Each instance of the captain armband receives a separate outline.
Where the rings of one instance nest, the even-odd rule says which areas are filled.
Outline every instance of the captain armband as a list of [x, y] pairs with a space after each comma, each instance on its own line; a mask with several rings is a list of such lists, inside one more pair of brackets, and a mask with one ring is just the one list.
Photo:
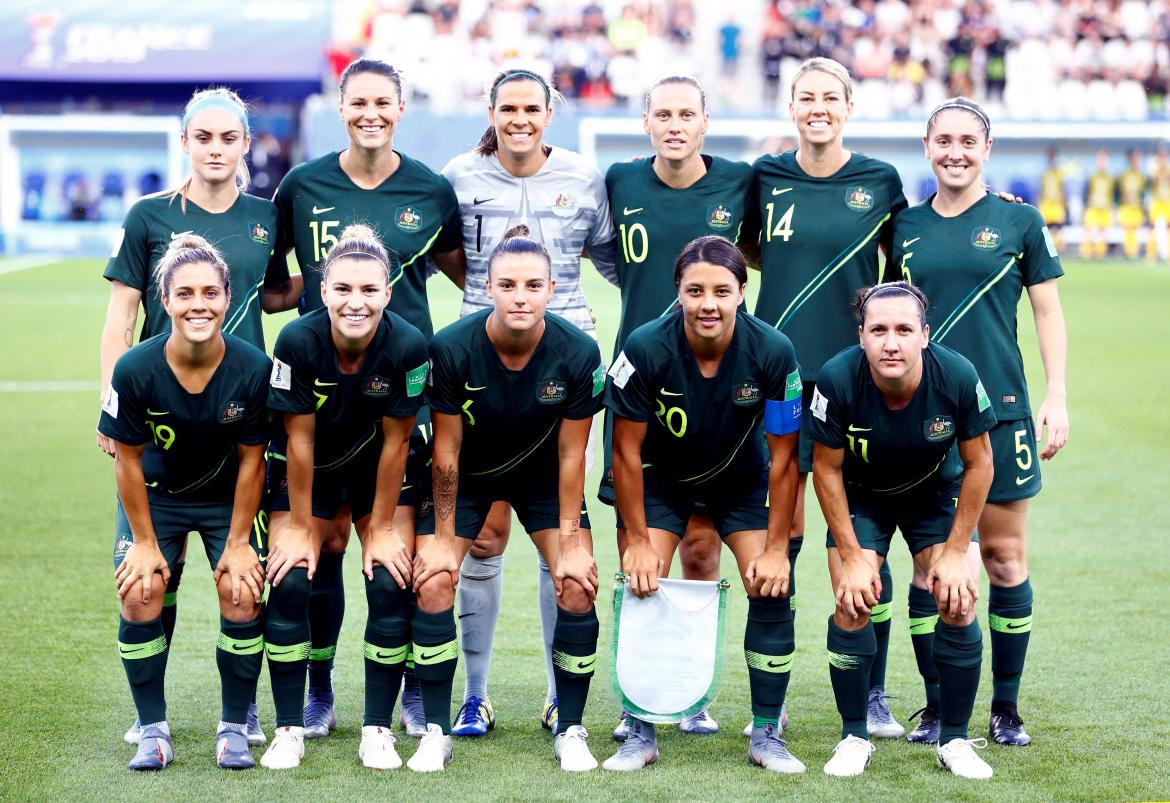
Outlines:
[[800, 397], [788, 400], [766, 400], [764, 404], [764, 427], [768, 435], [786, 435], [799, 431], [802, 405]]

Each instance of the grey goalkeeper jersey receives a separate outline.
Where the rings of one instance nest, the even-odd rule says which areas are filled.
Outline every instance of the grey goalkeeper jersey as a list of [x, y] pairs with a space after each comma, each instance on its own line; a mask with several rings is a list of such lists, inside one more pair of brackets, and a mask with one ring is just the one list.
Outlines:
[[492, 306], [486, 292], [488, 256], [510, 228], [523, 223], [548, 249], [557, 286], [548, 308], [588, 333], [595, 330], [581, 282], [580, 267], [582, 252], [586, 249], [594, 266], [611, 283], [617, 286], [616, 239], [603, 177], [596, 167], [575, 152], [553, 147], [544, 165], [530, 177], [516, 177], [503, 168], [495, 154], [483, 156], [473, 151], [455, 157], [440, 171], [455, 189], [460, 208], [467, 273], [461, 316]]

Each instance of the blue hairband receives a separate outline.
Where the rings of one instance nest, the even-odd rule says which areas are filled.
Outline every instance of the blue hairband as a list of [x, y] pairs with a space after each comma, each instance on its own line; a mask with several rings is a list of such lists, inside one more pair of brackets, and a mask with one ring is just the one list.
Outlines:
[[250, 133], [250, 128], [247, 113], [244, 107], [237, 101], [224, 94], [218, 93], [212, 93], [203, 96], [192, 102], [188, 107], [182, 119], [182, 127], [185, 132], [191, 120], [196, 114], [203, 110], [216, 108], [226, 110], [237, 116], [243, 125], [245, 133]]

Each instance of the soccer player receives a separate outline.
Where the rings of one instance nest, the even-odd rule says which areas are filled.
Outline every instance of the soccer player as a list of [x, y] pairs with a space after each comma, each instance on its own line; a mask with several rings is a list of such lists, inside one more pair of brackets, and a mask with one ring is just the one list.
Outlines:
[[[797, 486], [796, 451], [801, 405], [801, 382], [793, 347], [785, 336], [739, 308], [745, 295], [747, 265], [741, 252], [722, 236], [706, 235], [687, 244], [675, 262], [678, 309], [633, 331], [608, 373], [606, 404], [614, 415], [613, 466], [619, 526], [627, 533], [621, 561], [634, 593], [642, 597], [657, 591], [658, 577], [665, 576], [696, 505], [703, 504], [716, 529], [735, 556], [750, 601], [743, 645], [748, 666], [753, 718], [748, 760], [773, 772], [798, 773], [805, 770], [780, 737], [778, 723], [794, 650], [793, 621], [787, 596], [790, 576], [788, 542]], [[635, 771], [659, 758], [654, 725], [629, 716], [627, 740], [603, 765], [608, 770]]]
[[254, 766], [247, 734], [248, 705], [254, 700], [264, 640], [261, 607], [264, 573], [252, 527], [263, 491], [268, 359], [260, 349], [223, 331], [232, 307], [230, 271], [221, 254], [201, 236], [183, 233], [170, 241], [151, 278], [170, 328], [130, 349], [117, 360], [102, 408], [98, 431], [114, 444], [117, 485], [122, 514], [117, 521], [114, 552], [115, 579], [121, 604], [118, 645], [141, 725], [131, 770], [161, 770], [175, 758], [163, 698], [168, 642], [162, 619], [166, 589], [191, 530], [200, 533], [219, 595], [220, 629], [216, 653], [222, 688], [221, 720], [216, 732], [216, 760], [221, 768], [242, 769]]
[[828, 528], [828, 561], [837, 607], [829, 618], [827, 644], [830, 676], [842, 725], [842, 736], [823, 772], [840, 777], [862, 775], [875, 747], [867, 738], [866, 713], [869, 667], [876, 649], [870, 616], [880, 594], [879, 566], [886, 558], [895, 528], [900, 529], [935, 601], [938, 621], [932, 653], [940, 679], [941, 736], [937, 753], [939, 764], [962, 778], [991, 778], [992, 770], [974, 751], [967, 729], [978, 686], [983, 641], [973, 606], [978, 595], [978, 574], [968, 566], [967, 553], [993, 474], [989, 431], [996, 425], [991, 403], [971, 363], [954, 351], [929, 341], [925, 295], [904, 281], [867, 287], [857, 297], [860, 343], [839, 353], [821, 367], [810, 408], [815, 444], [813, 482]]
[[[989, 611], [993, 681], [990, 735], [999, 744], [1026, 745], [1030, 740], [1017, 711], [1017, 699], [1032, 623], [1033, 594], [1026, 561], [1027, 501], [1041, 490], [1039, 461], [1053, 458], [1066, 443], [1069, 428], [1065, 380], [1067, 337], [1056, 281], [1063, 273], [1056, 248], [1038, 212], [1028, 205], [1007, 203], [985, 190], [980, 171], [992, 147], [989, 119], [980, 107], [963, 97], [943, 102], [929, 117], [924, 150], [938, 181], [938, 193], [898, 217], [891, 267], [932, 298], [931, 339], [958, 351], [972, 362], [986, 386], [998, 424], [990, 433], [996, 475], [978, 524], [980, 549], [990, 582]], [[1025, 289], [1032, 309], [1046, 380], [1046, 394], [1033, 421], [1021, 355], [1016, 341], [1018, 300]], [[928, 647], [934, 614], [920, 573], [910, 591], [910, 614], [920, 669], [929, 668]], [[924, 727], [939, 711], [929, 685]], [[1046, 427], [1047, 443], [1041, 451], [1036, 445]]]
[[[250, 180], [245, 158], [251, 142], [250, 123], [244, 102], [227, 87], [196, 91], [186, 106], [182, 122], [181, 144], [191, 160], [187, 177], [177, 189], [139, 199], [127, 212], [118, 244], [103, 274], [112, 286], [101, 339], [101, 387], [104, 400], [116, 361], [132, 346], [141, 305], [144, 317], [140, 341], [168, 331], [172, 322], [163, 309], [154, 269], [178, 234], [194, 233], [216, 244], [230, 270], [234, 294], [224, 322], [224, 330], [264, 350], [261, 311], [274, 312], [294, 307], [299, 290], [291, 282], [286, 265], [269, 262], [277, 232], [275, 207], [269, 201], [244, 193]], [[177, 592], [185, 563], [185, 544], [170, 566], [170, 577], [161, 615], [168, 648], [175, 627]], [[249, 743], [262, 744], [266, 741], [253, 703], [248, 714]], [[113, 442], [99, 432], [96, 443], [105, 453], [114, 456]], [[126, 742], [137, 743], [141, 728], [137, 721], [125, 734]], [[120, 502], [116, 514], [118, 528], [128, 528]]]
[[[463, 248], [468, 265], [462, 308], [464, 316], [493, 306], [486, 290], [489, 256], [510, 229], [521, 224], [549, 251], [557, 292], [549, 301], [549, 310], [594, 337], [595, 326], [580, 280], [580, 259], [586, 251], [599, 273], [616, 285], [616, 241], [603, 179], [596, 167], [574, 152], [545, 144], [544, 134], [553, 117], [552, 104], [559, 96], [542, 75], [527, 69], [508, 69], [495, 77], [487, 91], [489, 125], [476, 149], [453, 158], [441, 171], [457, 192], [463, 227]], [[493, 508], [462, 566], [458, 594], [466, 683], [464, 701], [452, 733], [462, 736], [481, 736], [494, 726], [494, 714], [487, 689], [492, 647], [502, 592], [502, 564], [512, 516], [502, 501]], [[553, 643], [557, 606], [553, 581], [544, 554], [538, 554], [538, 589], [548, 685], [540, 723], [555, 731], [557, 708]], [[593, 449], [587, 449], [587, 471]]]
[[[428, 255], [460, 287], [463, 269], [457, 201], [446, 181], [418, 161], [393, 149], [393, 135], [405, 111], [401, 76], [389, 63], [362, 57], [346, 67], [340, 78], [339, 114], [349, 137], [348, 147], [294, 167], [282, 181], [274, 198], [281, 220], [275, 259], [284, 264], [288, 250], [294, 249], [303, 275], [303, 313], [321, 308], [319, 269], [341, 231], [352, 223], [372, 226], [382, 245], [394, 253], [390, 308], [429, 338], [433, 332], [426, 289]], [[309, 686], [305, 717], [305, 738], [324, 738], [336, 725], [331, 675], [345, 606], [341, 564], [351, 533], [349, 506], [343, 504], [323, 546], [311, 596], [312, 650], [309, 663]], [[430, 420], [426, 406], [421, 409], [416, 422], [400, 504], [418, 507], [428, 497]], [[418, 688], [408, 664], [403, 693], [402, 720], [408, 734], [417, 737], [426, 731]], [[270, 485], [278, 487], [283, 480], [279, 441], [271, 449], [278, 457], [271, 465]], [[288, 517], [278, 512], [270, 523], [272, 529], [285, 526]]]
[[304, 752], [304, 718], [302, 708], [307, 664], [310, 657], [310, 583], [317, 567], [322, 546], [343, 501], [348, 502], [361, 541], [368, 614], [364, 640], [365, 670], [365, 716], [358, 753], [365, 767], [386, 771], [401, 766], [391, 729], [393, 709], [411, 643], [423, 640], [418, 614], [412, 617], [411, 572], [414, 508], [399, 502], [409, 443], [429, 371], [424, 336], [402, 317], [388, 310], [393, 278], [400, 270], [373, 229], [355, 224], [345, 228], [322, 264], [321, 297], [324, 307], [285, 326], [275, 346], [268, 405], [282, 415], [287, 436], [287, 486], [270, 499], [271, 510], [286, 512], [286, 526], [272, 528], [268, 568], [271, 584], [264, 637], [278, 726], [261, 764], [271, 770], [298, 767]]
[[[709, 123], [705, 93], [699, 81], [689, 76], [667, 76], [653, 84], [643, 98], [643, 124], [655, 154], [650, 158], [612, 164], [606, 175], [606, 186], [620, 241], [617, 258], [622, 300], [620, 325], [613, 353], [619, 353], [630, 333], [638, 327], [677, 308], [678, 298], [673, 279], [673, 261], [688, 241], [705, 234], [718, 234], [737, 243], [751, 196], [752, 171], [749, 165], [699, 152]], [[718, 580], [721, 543], [708, 515], [700, 509], [693, 515], [679, 549], [684, 579]], [[609, 505], [614, 503], [611, 454], [612, 417], [607, 414], [605, 427], [604, 472], [598, 498]], [[705, 734], [718, 732], [718, 724], [705, 708], [678, 723], [682, 732]], [[612, 736], [621, 742], [629, 731], [625, 711]], [[624, 545], [624, 533], [618, 531], [619, 553]]]
[[[850, 343], [854, 326], [848, 307], [857, 289], [879, 279], [879, 247], [888, 254], [893, 219], [907, 204], [898, 172], [891, 165], [844, 148], [843, 131], [852, 111], [852, 81], [845, 67], [832, 59], [814, 58], [802, 64], [792, 84], [789, 111], [800, 137], [796, 151], [762, 156], [755, 162], [754, 219], [742, 238], [748, 242], [759, 241], [762, 278], [755, 315], [790, 337], [802, 368], [804, 406], [806, 411], [821, 364]], [[868, 717], [870, 736], [898, 738], [905, 732], [889, 711], [884, 688], [891, 613], [892, 579], [883, 563], [883, 594], [873, 618], [878, 646], [871, 677]], [[800, 481], [789, 547], [794, 565], [803, 542], [805, 486], [812, 464], [813, 446], [806, 414], [800, 439], [799, 462]], [[791, 595], [795, 605], [795, 581]]]
[[1128, 153], [1128, 162], [1126, 168], [1117, 178], [1117, 191], [1118, 203], [1117, 220], [1123, 231], [1123, 251], [1127, 259], [1136, 259], [1139, 255], [1139, 233], [1145, 222], [1145, 197], [1149, 180], [1142, 169], [1140, 151], [1132, 148]]
[[1103, 149], [1099, 149], [1096, 156], [1096, 170], [1090, 175], [1086, 185], [1085, 205], [1082, 223], [1083, 232], [1080, 247], [1080, 256], [1085, 259], [1093, 258], [1102, 259], [1106, 256], [1108, 250], [1107, 233], [1113, 222], [1113, 208], [1116, 190], [1115, 180], [1109, 169], [1109, 154]]
[[[553, 753], [564, 771], [588, 771], [598, 766], [588, 748], [582, 717], [596, 658], [598, 622], [594, 606], [599, 581], [583, 494], [586, 449], [592, 418], [602, 408], [605, 370], [596, 341], [563, 317], [547, 312], [557, 284], [549, 250], [519, 225], [494, 246], [487, 262], [487, 293], [493, 307], [470, 314], [437, 334], [430, 346], [434, 382], [428, 393], [434, 420], [434, 513], [420, 518], [414, 581], [421, 618], [442, 637], [424, 644], [416, 630], [416, 668], [443, 677], [448, 706], [456, 661], [454, 603], [455, 574], [495, 503], [509, 503], [552, 571], [557, 606], [553, 638], [555, 690], [560, 708]], [[433, 762], [415, 769], [441, 770], [452, 754], [449, 718], [430, 719], [419, 753], [433, 744]]]
[[1147, 242], [1147, 260], [1170, 261], [1170, 150], [1163, 144], [1156, 151], [1150, 182], [1149, 217], [1152, 229], [1150, 237]]
[[1063, 246], [1060, 229], [1067, 223], [1067, 201], [1064, 174], [1059, 164], [1057, 151], [1050, 147], [1047, 151], [1047, 166], [1041, 178], [1038, 208], [1046, 226], [1048, 226], [1059, 251]]

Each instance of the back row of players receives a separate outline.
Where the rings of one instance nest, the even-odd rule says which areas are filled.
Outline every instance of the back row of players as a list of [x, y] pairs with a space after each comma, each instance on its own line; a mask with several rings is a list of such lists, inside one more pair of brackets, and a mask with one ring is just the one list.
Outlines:
[[[220, 589], [223, 713], [215, 751], [222, 767], [252, 766], [248, 744], [264, 743], [253, 703], [262, 654], [269, 658], [278, 730], [261, 763], [296, 767], [306, 738], [326, 736], [335, 725], [330, 674], [344, 607], [340, 566], [353, 520], [361, 537], [370, 615], [365, 632], [366, 712], [359, 755], [374, 769], [400, 765], [391, 728], [394, 698], [403, 683], [402, 723], [422, 740], [410, 766], [438, 771], [451, 759], [451, 734], [481, 735], [495, 723], [486, 685], [512, 504], [538, 547], [549, 694], [542, 716], [565, 770], [595, 767], [580, 722], [595, 657], [597, 572], [582, 495], [590, 417], [602, 406], [603, 369], [579, 276], [583, 253], [622, 291], [622, 318], [607, 386], [605, 501], [617, 500], [622, 565], [637, 593], [652, 593], [681, 542], [685, 577], [716, 578], [720, 536], [734, 550], [750, 599], [745, 641], [752, 695], [750, 760], [777, 772], [803, 771], [781, 737], [793, 642], [793, 565], [803, 540], [803, 489], [817, 452], [815, 483], [830, 525], [829, 558], [838, 605], [829, 625], [830, 666], [844, 730], [826, 772], [857, 775], [868, 765], [873, 737], [901, 737], [883, 694], [893, 584], [883, 560], [894, 526], [902, 528], [917, 558], [909, 599], [911, 634], [927, 697], [913, 741], [939, 742], [939, 762], [968, 778], [991, 774], [966, 738], [982, 646], [972, 607], [979, 549], [967, 549], [975, 522], [991, 583], [992, 737], [1004, 745], [1029, 742], [1015, 707], [1032, 618], [1025, 546], [1026, 501], [1040, 489], [1037, 459], [1053, 457], [1067, 439], [1064, 324], [1054, 281], [1063, 271], [1037, 212], [986, 193], [980, 169], [991, 149], [990, 122], [976, 104], [956, 98], [931, 113], [924, 143], [940, 192], [909, 211], [894, 168], [843, 148], [852, 81], [839, 63], [813, 58], [794, 79], [790, 108], [800, 148], [747, 165], [701, 154], [706, 98], [693, 78], [666, 77], [647, 92], [644, 119], [655, 157], [612, 166], [605, 180], [576, 154], [543, 143], [554, 94], [542, 76], [520, 69], [499, 74], [489, 91], [489, 128], [477, 150], [452, 160], [440, 177], [392, 147], [403, 108], [401, 81], [389, 64], [360, 59], [342, 74], [340, 112], [351, 146], [291, 170], [271, 204], [246, 195], [247, 111], [229, 90], [199, 92], [187, 106], [182, 134], [192, 171], [180, 191], [142, 200], [128, 213], [122, 241], [105, 272], [113, 287], [102, 343], [103, 409], [98, 445], [119, 458], [115, 565], [123, 611], [118, 640], [140, 717], [126, 737], [140, 746], [131, 767], [160, 769], [172, 759], [162, 687], [188, 530], [200, 531]], [[1026, 287], [1035, 315], [1048, 392], [1033, 423], [1015, 332], [1016, 301]], [[430, 263], [464, 289], [464, 319], [433, 338], [425, 284]], [[658, 757], [653, 727], [623, 714], [607, 769], [638, 769]], [[879, 287], [857, 310], [881, 313], [869, 348], [851, 348], [855, 290], [880, 279], [878, 249], [887, 251], [887, 276], [916, 286]], [[264, 355], [219, 330], [263, 347], [259, 315], [298, 304], [307, 315], [280, 334], [270, 375]], [[448, 707], [456, 659], [455, 572], [468, 688], [453, 728]], [[734, 242], [763, 270], [755, 318], [736, 311], [747, 279], [743, 260]], [[283, 416], [283, 433], [268, 446], [268, 509], [259, 511], [267, 406]], [[988, 494], [978, 447], [989, 427], [996, 476]], [[919, 410], [918, 381], [942, 384], [940, 409]], [[866, 416], [841, 417], [876, 388], [885, 400]], [[681, 725], [694, 733], [718, 728], [705, 710]], [[145, 309], [143, 344], [129, 351], [140, 305]], [[901, 476], [923, 453], [936, 456], [918, 477]], [[294, 248], [307, 281], [289, 274], [284, 255]], [[957, 439], [967, 474], [942, 457]], [[920, 286], [932, 299], [930, 350]], [[827, 366], [870, 357], [866, 372]], [[1037, 432], [1048, 427], [1048, 444], [1037, 454]], [[273, 584], [261, 617], [264, 577]]]

